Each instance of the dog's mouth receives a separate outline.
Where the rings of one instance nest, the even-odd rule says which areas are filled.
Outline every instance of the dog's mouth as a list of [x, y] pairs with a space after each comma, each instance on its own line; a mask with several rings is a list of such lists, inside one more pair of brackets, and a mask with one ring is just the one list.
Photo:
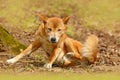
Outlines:
[[50, 41], [53, 43], [58, 43], [56, 42]]

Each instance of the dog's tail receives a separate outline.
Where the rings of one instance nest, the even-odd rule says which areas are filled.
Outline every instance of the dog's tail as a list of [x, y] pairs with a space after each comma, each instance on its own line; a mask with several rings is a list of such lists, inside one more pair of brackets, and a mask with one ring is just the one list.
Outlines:
[[83, 45], [82, 52], [82, 56], [83, 58], [81, 59], [86, 60], [90, 63], [94, 63], [95, 62], [97, 58], [98, 46], [98, 37], [94, 35], [90, 35], [87, 39], [85, 43]]

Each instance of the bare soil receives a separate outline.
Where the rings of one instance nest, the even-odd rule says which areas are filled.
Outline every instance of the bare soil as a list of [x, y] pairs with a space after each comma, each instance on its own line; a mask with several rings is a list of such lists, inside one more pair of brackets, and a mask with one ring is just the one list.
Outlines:
[[[48, 71], [57, 72], [61, 72], [68, 71], [78, 73], [98, 72], [120, 72], [120, 35], [119, 31], [117, 31], [113, 33], [108, 33], [104, 31], [97, 30], [92, 28], [91, 29], [87, 29], [81, 26], [76, 28], [76, 32], [80, 32], [83, 34], [79, 35], [78, 33], [73, 35], [77, 35], [72, 38], [74, 38], [83, 42], [85, 41], [86, 36], [92, 33], [93, 34], [97, 35], [99, 38], [99, 45], [98, 50], [99, 48], [98, 57], [98, 61], [97, 59], [96, 63], [86, 67], [81, 67], [81, 65], [76, 65], [78, 66], [64, 68], [57, 65], [53, 65], [53, 69], [46, 70], [48, 69], [43, 68], [43, 64], [44, 65], [46, 60], [46, 56], [45, 52], [41, 49], [40, 49], [28, 56], [26, 56], [16, 63], [11, 65], [6, 64], [5, 62], [6, 60], [11, 58], [15, 56], [16, 55], [11, 54], [11, 51], [10, 53], [8, 49], [7, 51], [7, 46], [2, 45], [2, 42], [0, 48], [1, 49], [0, 56], [0, 69], [1, 73], [2, 71], [6, 72], [10, 71], [15, 72], [27, 72], [25, 71], [31, 72]], [[28, 45], [33, 41], [34, 37], [34, 35], [35, 31], [29, 32], [21, 31], [20, 30], [18, 34], [18, 30], [16, 30], [10, 33], [18, 40], [22, 43]]]

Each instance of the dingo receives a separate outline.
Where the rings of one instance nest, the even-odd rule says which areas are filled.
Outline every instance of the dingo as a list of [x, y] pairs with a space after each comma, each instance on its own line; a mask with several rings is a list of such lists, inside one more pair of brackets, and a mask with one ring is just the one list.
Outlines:
[[40, 15], [40, 19], [41, 18], [43, 22], [40, 26], [36, 33], [36, 37], [34, 41], [23, 51], [18, 55], [15, 57], [11, 59], [7, 60], [7, 63], [14, 63], [16, 62], [24, 56], [28, 54], [29, 54], [34, 51], [40, 47], [41, 47], [45, 50], [48, 55], [49, 59], [47, 63], [43, 66], [47, 68], [52, 68], [52, 65], [55, 60], [63, 61], [61, 60], [63, 60], [65, 65], [70, 64], [68, 63], [72, 63], [67, 59], [68, 58], [64, 56], [69, 53], [72, 52], [73, 56], [78, 59], [83, 61], [86, 60], [90, 62], [90, 63], [94, 63], [96, 61], [97, 57], [97, 50], [98, 42], [98, 38], [94, 35], [89, 36], [85, 43], [86, 44], [82, 44], [78, 41], [68, 37], [66, 34], [68, 19], [69, 21], [69, 17], [59, 18], [55, 17], [51, 18], [45, 17], [47, 16]]

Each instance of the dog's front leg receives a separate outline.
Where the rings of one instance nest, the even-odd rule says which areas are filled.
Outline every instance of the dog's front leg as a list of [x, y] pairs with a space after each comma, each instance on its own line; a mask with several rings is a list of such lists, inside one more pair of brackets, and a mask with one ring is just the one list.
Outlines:
[[15, 57], [11, 59], [9, 59], [5, 62], [10, 63], [15, 63], [16, 62], [24, 56], [28, 54], [29, 54], [37, 49], [41, 46], [41, 44], [39, 40], [36, 40], [31, 44], [23, 51], [18, 55]]
[[43, 66], [46, 68], [52, 68], [52, 65], [55, 60], [56, 60], [59, 55], [60, 52], [62, 51], [61, 48], [58, 48], [54, 49], [54, 50], [52, 54], [51, 53], [48, 63], [47, 63]]

